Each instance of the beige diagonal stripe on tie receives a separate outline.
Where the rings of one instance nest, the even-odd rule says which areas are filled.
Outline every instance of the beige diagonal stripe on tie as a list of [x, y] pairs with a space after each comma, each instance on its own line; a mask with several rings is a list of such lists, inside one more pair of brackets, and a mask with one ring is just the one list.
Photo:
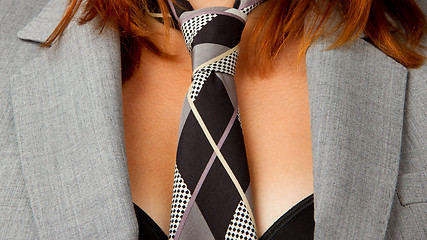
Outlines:
[[190, 96], [190, 94], [192, 87], [192, 83], [187, 93], [187, 100], [193, 113], [205, 135], [216, 154], [233, 183], [238, 191], [240, 196], [247, 208], [249, 214], [251, 218], [254, 225], [254, 229], [256, 230], [256, 224], [254, 216], [250, 205], [248, 200], [243, 190], [234, 174], [221, 152], [217, 145], [213, 139], [209, 131], [197, 109], [193, 102], [193, 101]]

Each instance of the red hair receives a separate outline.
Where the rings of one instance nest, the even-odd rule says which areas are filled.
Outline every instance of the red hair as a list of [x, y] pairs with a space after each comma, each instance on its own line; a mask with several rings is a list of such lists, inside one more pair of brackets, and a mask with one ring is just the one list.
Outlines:
[[[252, 63], [256, 66], [270, 66], [272, 61], [287, 40], [297, 37], [302, 37], [302, 42], [300, 48], [300, 56], [303, 56], [310, 45], [321, 36], [338, 32], [338, 38], [330, 48], [335, 48], [353, 40], [363, 31], [368, 38], [370, 42], [385, 53], [408, 68], [417, 68], [424, 63], [425, 57], [420, 50], [426, 48], [420, 43], [426, 30], [426, 20], [424, 14], [414, 0], [325, 0], [321, 1], [305, 0], [269, 0], [263, 4], [268, 4], [266, 11], [271, 13], [260, 18], [254, 30], [252, 39], [257, 56]], [[148, 5], [148, 0], [87, 0], [79, 21], [82, 25], [98, 16], [101, 18], [100, 28], [112, 23], [119, 27], [122, 43], [122, 57], [124, 69], [124, 78], [128, 77], [139, 63], [141, 48], [147, 48], [159, 55], [163, 54], [150, 39], [151, 32], [144, 19], [147, 13]], [[82, 0], [70, 0], [62, 20], [54, 31], [45, 42], [44, 46], [50, 45], [59, 37], [82, 4]], [[157, 0], [167, 29], [173, 24], [169, 16], [166, 0]], [[262, 71], [261, 67], [256, 69]]]

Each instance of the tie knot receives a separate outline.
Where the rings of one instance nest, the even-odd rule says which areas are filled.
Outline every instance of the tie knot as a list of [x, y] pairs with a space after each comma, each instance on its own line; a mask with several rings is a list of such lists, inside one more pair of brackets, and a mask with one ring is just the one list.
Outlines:
[[223, 7], [211, 7], [194, 10], [190, 3], [186, 0], [168, 0], [168, 1], [173, 17], [177, 20], [183, 34], [188, 49], [191, 55], [193, 49], [196, 44], [205, 43], [211, 43], [226, 46], [232, 48], [236, 46], [240, 42], [240, 38], [247, 20], [247, 15], [257, 6], [263, 1], [261, 0], [235, 0], [233, 8]]
[[177, 20], [183, 34], [188, 49], [191, 54], [194, 45], [200, 43], [214, 43], [230, 47], [234, 47], [238, 44], [245, 25], [246, 24], [247, 16], [252, 10], [262, 2], [262, 0], [236, 0], [234, 4], [233, 8], [223, 7], [211, 7], [194, 10], [189, 2], [185, 0], [175, 0], [176, 4], [171, 1], [173, 0], [168, 0], [172, 13], [173, 17]]
[[179, 22], [183, 36], [189, 51], [193, 55], [192, 51], [195, 46], [206, 43], [224, 46], [230, 48], [232, 48], [239, 44], [242, 33], [247, 19], [247, 15], [239, 10], [233, 8], [219, 7], [212, 7], [210, 8], [206, 8], [185, 12], [180, 15]]
[[237, 0], [232, 8], [224, 7], [212, 7], [193, 10], [190, 4], [181, 0], [178, 1], [179, 7], [169, 0], [172, 13], [178, 20], [185, 42], [192, 58], [193, 72], [193, 81], [197, 82], [199, 79], [203, 79], [213, 71], [234, 76], [240, 39], [246, 23], [247, 16], [262, 0]]

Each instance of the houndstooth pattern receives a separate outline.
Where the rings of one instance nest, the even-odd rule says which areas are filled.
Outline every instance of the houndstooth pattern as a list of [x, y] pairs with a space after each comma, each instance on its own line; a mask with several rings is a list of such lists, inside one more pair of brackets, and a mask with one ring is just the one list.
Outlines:
[[191, 44], [198, 31], [200, 31], [204, 25], [205, 25], [215, 17], [218, 15], [214, 14], [204, 14], [199, 16], [192, 18], [185, 22], [181, 25], [181, 29], [184, 37], [185, 42], [189, 51], [191, 52], [192, 48], [191, 49]]
[[191, 193], [180, 174], [176, 165], [175, 166], [174, 180], [173, 189], [173, 194], [171, 212], [169, 232], [169, 239], [174, 239], [175, 235], [178, 225], [182, 218], [186, 207], [191, 197]]
[[238, 205], [225, 235], [225, 239], [227, 240], [242, 239], [257, 239], [256, 232], [255, 228], [252, 222], [249, 214], [243, 201], [240, 201]]

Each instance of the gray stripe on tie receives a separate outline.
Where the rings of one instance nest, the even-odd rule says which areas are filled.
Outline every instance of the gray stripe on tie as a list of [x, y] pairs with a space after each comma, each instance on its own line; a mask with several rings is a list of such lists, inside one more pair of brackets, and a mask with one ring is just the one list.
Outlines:
[[202, 43], [195, 46], [194, 46], [191, 53], [192, 55], [192, 64], [193, 70], [195, 69], [204, 63], [216, 57], [217, 57], [230, 49], [229, 47], [223, 45], [211, 43]]
[[254, 209], [253, 199], [251, 187], [251, 182], [250, 182], [247, 189], [246, 188], [245, 194], [247, 198], [250, 205], [250, 207], [252, 210], [253, 213]]
[[197, 205], [198, 204], [194, 204], [190, 212], [185, 225], [184, 226], [180, 235], [179, 239], [186, 240], [202, 240], [200, 239], [207, 240], [214, 240], [214, 237], [206, 221]]
[[183, 103], [181, 115], [179, 127], [179, 132], [178, 139], [180, 139], [180, 136], [182, 132], [183, 127], [189, 114], [191, 110], [190, 106], [189, 106], [187, 98], [184, 98], [184, 103]]
[[232, 104], [235, 109], [237, 108], [238, 104], [236, 90], [234, 78], [233, 76], [226, 73], [216, 72], [215, 73], [222, 82], [226, 90]]

